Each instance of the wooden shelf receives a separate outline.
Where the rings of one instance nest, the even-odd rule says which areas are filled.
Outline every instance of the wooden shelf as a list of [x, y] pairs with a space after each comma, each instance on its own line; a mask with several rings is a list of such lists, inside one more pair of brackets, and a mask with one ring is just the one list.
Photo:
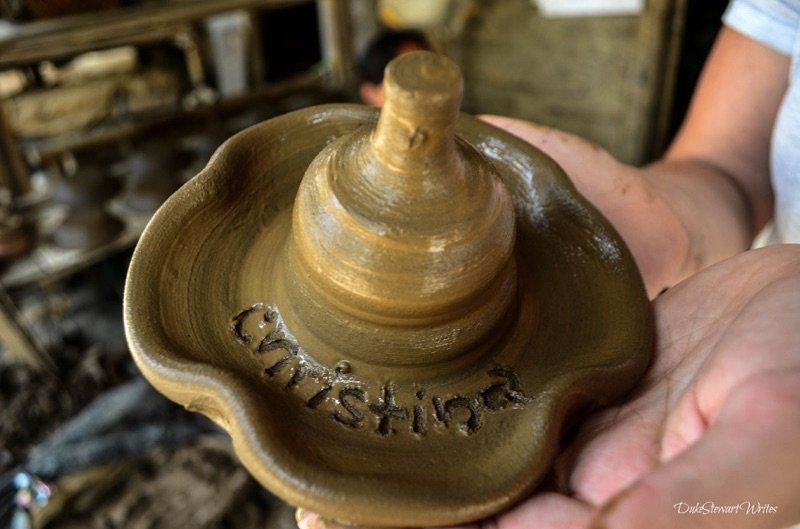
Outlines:
[[[262, 75], [256, 76], [256, 85], [246, 95], [188, 108], [184, 105], [163, 112], [114, 117], [82, 130], [48, 138], [20, 139], [11, 131], [0, 105], [0, 187], [7, 187], [17, 199], [25, 200], [32, 194], [30, 178], [23, 154], [31, 161], [51, 159], [63, 152], [87, 149], [147, 134], [152, 130], [173, 125], [182, 126], [210, 116], [234, 114], [295, 92], [346, 88], [352, 73], [352, 53], [347, 13], [347, 0], [153, 0], [135, 6], [26, 23], [0, 25], [0, 69], [30, 66], [42, 61], [68, 59], [81, 53], [123, 46], [139, 46], [160, 42], [171, 42], [183, 50], [189, 82], [195, 90], [206, 89], [202, 47], [198, 42], [204, 20], [215, 15], [237, 10], [245, 10], [251, 13], [303, 4], [317, 4], [323, 68], [272, 84], [264, 84]], [[65, 212], [43, 203], [29, 210], [38, 227], [39, 243], [32, 252], [0, 269], [0, 339], [11, 353], [33, 365], [48, 366], [48, 357], [21, 323], [10, 293], [20, 294], [27, 286], [52, 284], [103, 259], [135, 246], [151, 215], [133, 212], [119, 200], [109, 203], [109, 210], [125, 222], [125, 229], [111, 243], [88, 250], [66, 250], [50, 242], [50, 235]], [[259, 59], [256, 55], [253, 68], [259, 71]]]
[[[133, 246], [142, 232], [151, 215], [129, 210], [120, 199], [109, 202], [109, 210], [126, 223], [126, 228], [114, 241], [101, 247], [89, 250], [65, 250], [46, 241], [63, 216], [63, 210], [52, 206], [47, 206], [45, 200], [32, 215], [39, 227], [42, 243], [30, 254], [9, 264], [0, 274], [0, 287], [11, 291], [31, 285], [57, 281], [108, 256]], [[319, 75], [307, 74], [210, 107], [204, 107], [188, 113], [177, 111], [157, 118], [105, 124], [77, 133], [44, 140], [31, 140], [20, 143], [25, 151], [36, 151], [37, 156], [45, 157], [65, 151], [91, 147], [101, 143], [133, 137], [152, 127], [156, 127], [177, 119], [200, 119], [213, 112], [236, 112], [295, 91], [323, 89], [323, 82]]]
[[110, 11], [75, 15], [49, 20], [38, 21], [11, 26], [0, 34], [0, 67], [14, 67], [41, 61], [69, 57], [83, 52], [124, 45], [134, 45], [177, 34], [189, 23], [228, 11], [240, 9], [259, 9], [283, 7], [310, 2], [309, 0], [168, 0]]
[[23, 288], [34, 284], [41, 285], [56, 282], [76, 272], [119, 252], [134, 247], [152, 214], [134, 211], [124, 205], [121, 199], [113, 199], [108, 206], [108, 210], [125, 223], [124, 229], [116, 238], [107, 244], [92, 249], [65, 249], [57, 246], [49, 241], [51, 234], [65, 215], [65, 209], [53, 206], [43, 207], [36, 220], [39, 242], [31, 253], [12, 262], [0, 272], [0, 286], [7, 291]]
[[220, 101], [214, 104], [204, 106], [188, 111], [178, 108], [157, 114], [147, 113], [108, 120], [78, 131], [49, 138], [25, 139], [18, 142], [21, 149], [29, 160], [46, 159], [64, 152], [85, 149], [138, 136], [148, 130], [164, 126], [172, 122], [197, 120], [210, 115], [235, 113], [256, 105], [260, 105], [297, 91], [325, 89], [322, 75], [315, 73], [308, 73], [270, 85], [260, 87], [245, 95]]

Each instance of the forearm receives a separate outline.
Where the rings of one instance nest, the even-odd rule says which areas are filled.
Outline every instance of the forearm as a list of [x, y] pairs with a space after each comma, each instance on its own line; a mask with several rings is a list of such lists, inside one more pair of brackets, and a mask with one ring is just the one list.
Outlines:
[[747, 197], [734, 178], [712, 164], [700, 160], [684, 159], [666, 159], [639, 170], [641, 177], [667, 209], [666, 215], [673, 216], [679, 230], [683, 232], [685, 248], [674, 248], [678, 253], [672, 257], [671, 283], [685, 278], [705, 267], [747, 249], [760, 226], [765, 222], [762, 214], [757, 218], [752, 206], [748, 202]]
[[788, 84], [789, 58], [728, 28], [722, 29], [699, 82], [693, 101], [683, 125], [662, 161], [644, 169], [646, 177], [670, 205], [691, 236], [692, 258], [697, 264], [688, 263], [690, 273], [692, 268], [701, 268], [748, 247], [753, 238], [773, 215], [773, 199], [770, 178], [770, 139], [776, 115]]

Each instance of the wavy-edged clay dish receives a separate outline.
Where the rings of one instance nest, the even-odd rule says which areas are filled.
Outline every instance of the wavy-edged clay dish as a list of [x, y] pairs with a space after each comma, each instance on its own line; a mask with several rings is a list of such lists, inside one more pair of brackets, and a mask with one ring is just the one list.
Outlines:
[[321, 341], [306, 340], [286, 322], [301, 320], [285, 296], [279, 264], [290, 236], [293, 202], [306, 168], [327, 143], [376, 122], [378, 112], [358, 105], [325, 105], [293, 112], [249, 128], [224, 143], [201, 173], [174, 194], [154, 216], [133, 255], [125, 295], [125, 323], [131, 349], [142, 372], [159, 390], [188, 409], [204, 413], [229, 432], [242, 463], [266, 487], [290, 503], [338, 520], [369, 526], [414, 526], [456, 524], [486, 517], [512, 505], [532, 491], [552, 463], [565, 427], [586, 411], [619, 398], [631, 389], [648, 365], [653, 342], [648, 301], [637, 269], [624, 243], [605, 219], [576, 192], [560, 168], [534, 146], [464, 114], [458, 120], [455, 134], [493, 164], [511, 194], [516, 214], [515, 258], [518, 288], [513, 307], [495, 330], [459, 368], [413, 377], [395, 376], [391, 367], [368, 366], [345, 357], [333, 364], [318, 359], [336, 357], [319, 350]]

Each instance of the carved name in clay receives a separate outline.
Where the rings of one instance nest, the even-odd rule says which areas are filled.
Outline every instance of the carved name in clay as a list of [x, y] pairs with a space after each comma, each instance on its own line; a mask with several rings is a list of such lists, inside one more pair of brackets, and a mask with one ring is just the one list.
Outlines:
[[[446, 432], [452, 427], [461, 434], [472, 435], [483, 425], [484, 413], [524, 407], [531, 400], [523, 390], [519, 375], [513, 369], [497, 366], [486, 371], [486, 384], [478, 387], [466, 394], [450, 394], [439, 390], [435, 393], [424, 387], [398, 388], [389, 381], [373, 392], [368, 389], [369, 384], [353, 375], [350, 363], [343, 360], [333, 370], [312, 361], [287, 330], [276, 308], [258, 303], [241, 311], [232, 318], [231, 329], [236, 341], [257, 355], [263, 355], [266, 365], [263, 370], [263, 376], [280, 384], [284, 391], [295, 391], [302, 394], [308, 408], [327, 412], [332, 420], [350, 429], [362, 429], [373, 423], [372, 431], [382, 436], [394, 435], [404, 428], [420, 439], [430, 432]], [[253, 336], [254, 328], [258, 330], [260, 337]]]

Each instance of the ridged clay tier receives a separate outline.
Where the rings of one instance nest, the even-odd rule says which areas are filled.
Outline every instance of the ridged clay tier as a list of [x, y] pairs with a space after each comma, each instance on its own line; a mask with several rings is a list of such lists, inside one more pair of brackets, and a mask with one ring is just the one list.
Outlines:
[[229, 432], [241, 461], [265, 487], [292, 504], [336, 520], [371, 527], [457, 524], [492, 515], [528, 495], [551, 465], [565, 427], [588, 410], [619, 398], [633, 387], [649, 363], [653, 330], [645, 291], [631, 255], [609, 223], [580, 196], [558, 166], [536, 148], [479, 120], [459, 114], [462, 86], [460, 71], [450, 60], [426, 51], [396, 58], [386, 70], [386, 104], [380, 113], [359, 105], [324, 105], [290, 113], [246, 129], [223, 144], [204, 170], [170, 198], [150, 222], [134, 254], [125, 291], [125, 323], [131, 350], [144, 375], [169, 398], [208, 416]]

